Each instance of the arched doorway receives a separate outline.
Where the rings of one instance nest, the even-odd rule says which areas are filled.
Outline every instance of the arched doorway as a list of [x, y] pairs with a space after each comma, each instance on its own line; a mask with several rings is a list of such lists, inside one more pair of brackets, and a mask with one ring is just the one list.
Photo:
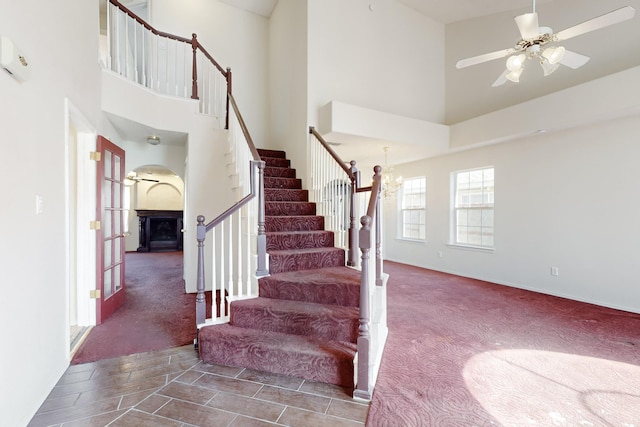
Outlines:
[[127, 251], [182, 250], [182, 217], [184, 208], [185, 188], [183, 179], [172, 170], [161, 165], [141, 165], [128, 172], [125, 191], [125, 200], [129, 200], [129, 205], [125, 207], [126, 226], [125, 230]]

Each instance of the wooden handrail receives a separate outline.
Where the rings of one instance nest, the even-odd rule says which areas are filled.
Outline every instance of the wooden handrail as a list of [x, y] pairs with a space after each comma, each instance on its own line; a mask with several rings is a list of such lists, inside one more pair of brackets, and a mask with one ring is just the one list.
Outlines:
[[320, 143], [331, 156], [339, 165], [345, 172], [350, 178], [354, 179], [352, 171], [347, 167], [345, 161], [344, 163], [337, 154], [324, 139], [315, 129], [312, 125], [309, 128], [309, 133], [315, 136]]
[[250, 192], [244, 197], [207, 224], [205, 229], [208, 232], [229, 217], [243, 206], [253, 199], [258, 193], [259, 189], [255, 187], [255, 170], [257, 169], [264, 168], [265, 162], [260, 160], [256, 161], [251, 161], [250, 178]]
[[371, 187], [371, 194], [366, 215], [370, 217], [370, 218], [374, 218], [376, 210], [376, 206], [378, 201], [378, 195], [381, 189], [381, 174], [382, 166], [376, 165], [374, 169], [373, 183]]
[[143, 26], [149, 30], [154, 34], [171, 39], [191, 44], [192, 40], [190, 39], [157, 30], [141, 18], [134, 13], [129, 9], [116, 0], [109, 0], [111, 4], [112, 4], [120, 9]]
[[[218, 62], [214, 59], [202, 45], [198, 42], [197, 45], [198, 49], [202, 52], [205, 57], [210, 60], [213, 64], [220, 72], [226, 79], [227, 77], [227, 72], [229, 69], [225, 70], [220, 66]], [[194, 39], [196, 36], [194, 33], [193, 35]]]
[[240, 112], [234, 97], [230, 92], [228, 96], [237, 118], [244, 136], [246, 140], [252, 155], [254, 161], [260, 161], [261, 159], [259, 154], [251, 137], [245, 122]]

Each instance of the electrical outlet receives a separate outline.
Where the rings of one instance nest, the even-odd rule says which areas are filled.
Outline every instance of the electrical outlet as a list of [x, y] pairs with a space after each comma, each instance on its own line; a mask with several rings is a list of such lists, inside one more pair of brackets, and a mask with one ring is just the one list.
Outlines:
[[438, 257], [442, 258], [444, 256], [443, 251], [438, 251]]
[[551, 275], [554, 276], [559, 276], [559, 268], [556, 266], [552, 266], [551, 269]]

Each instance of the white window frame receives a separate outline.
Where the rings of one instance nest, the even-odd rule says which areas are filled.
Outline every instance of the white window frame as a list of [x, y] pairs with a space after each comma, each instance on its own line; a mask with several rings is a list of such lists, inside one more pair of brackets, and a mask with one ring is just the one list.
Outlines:
[[[407, 178], [403, 180], [402, 185], [398, 199], [398, 239], [403, 240], [419, 242], [426, 242], [426, 177], [422, 176]], [[406, 229], [406, 225], [418, 226], [417, 236], [412, 233], [412, 235], [405, 234]], [[413, 190], [410, 192], [407, 191], [408, 184], [417, 181], [421, 181], [418, 186], [420, 191]], [[411, 213], [412, 218], [418, 217], [417, 221], [413, 221], [408, 224], [405, 223], [405, 213]], [[407, 204], [407, 196], [415, 195], [413, 202], [409, 207]]]
[[[495, 247], [494, 231], [495, 225], [494, 215], [495, 183], [495, 169], [492, 165], [480, 168], [452, 172], [451, 177], [451, 228], [450, 239], [451, 245], [492, 251]], [[466, 191], [460, 187], [467, 183]]]

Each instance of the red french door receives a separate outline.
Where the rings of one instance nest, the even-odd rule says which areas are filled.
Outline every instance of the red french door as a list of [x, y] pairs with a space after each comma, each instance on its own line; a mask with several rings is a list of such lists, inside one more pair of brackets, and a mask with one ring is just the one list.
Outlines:
[[124, 273], [125, 269], [124, 257], [125, 251], [124, 224], [124, 206], [123, 202], [125, 169], [125, 151], [102, 136], [98, 136], [97, 145], [97, 150], [100, 154], [97, 170], [97, 219], [100, 225], [97, 235], [97, 281], [100, 292], [97, 301], [97, 316], [96, 323], [100, 324], [115, 312], [124, 303], [125, 293]]

